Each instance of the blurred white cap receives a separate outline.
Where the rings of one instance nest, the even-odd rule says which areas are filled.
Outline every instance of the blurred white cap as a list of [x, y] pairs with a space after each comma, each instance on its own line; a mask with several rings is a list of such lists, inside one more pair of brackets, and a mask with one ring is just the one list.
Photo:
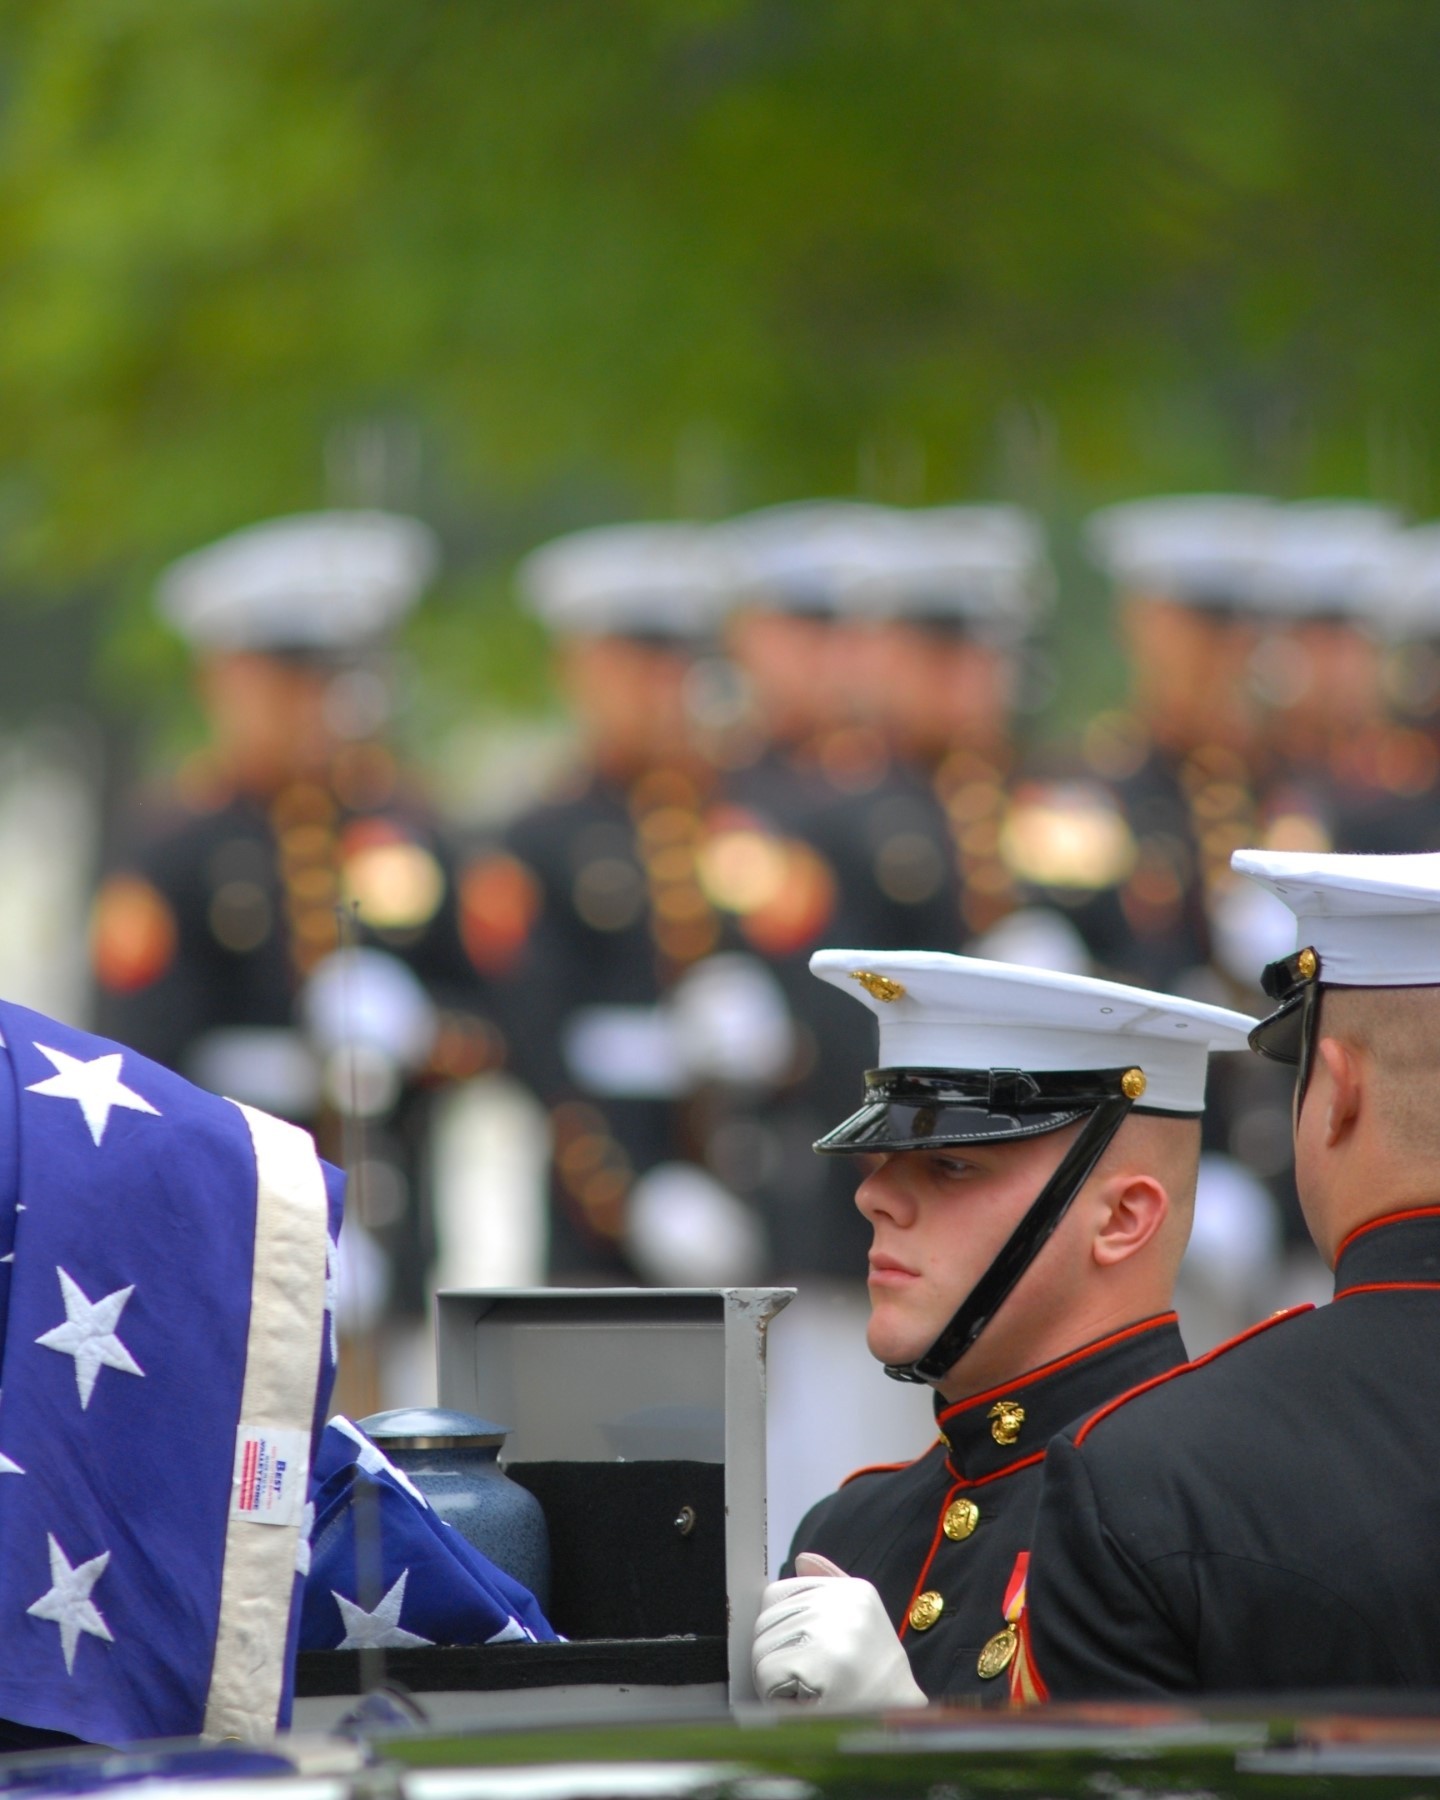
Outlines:
[[1079, 975], [1090, 974], [1093, 965], [1085, 942], [1070, 919], [1053, 907], [1031, 906], [1017, 909], [967, 945], [966, 954], [984, 960]]
[[1001, 505], [959, 505], [898, 514], [899, 530], [888, 534], [875, 578], [858, 583], [850, 598], [851, 608], [869, 613], [1004, 629], [1018, 636], [1053, 594], [1053, 578], [1045, 556], [1045, 535], [1037, 520], [1018, 508]]
[[734, 566], [741, 593], [785, 610], [870, 617], [901, 617], [1023, 630], [1052, 591], [1043, 531], [1037, 521], [1019, 508], [1001, 505], [953, 506], [908, 510], [857, 502], [806, 502], [766, 509], [717, 528], [717, 535]]
[[1198, 608], [1251, 610], [1257, 603], [1260, 572], [1275, 506], [1261, 497], [1236, 495], [1183, 495], [1148, 498], [1115, 505], [1093, 514], [1086, 522], [1084, 538], [1088, 555], [1122, 589], [1161, 596]]
[[659, 636], [688, 642], [710, 636], [719, 623], [730, 588], [725, 561], [709, 527], [687, 523], [639, 523], [605, 526], [569, 534], [545, 544], [524, 559], [516, 572], [521, 592], [530, 610], [557, 632], [601, 636]]
[[438, 566], [438, 545], [433, 533], [417, 519], [375, 511], [332, 511], [284, 518], [245, 528], [179, 560], [162, 575], [156, 596], [160, 611], [194, 647], [209, 650], [287, 651], [345, 651], [380, 637], [413, 607]]
[[903, 534], [902, 515], [894, 508], [859, 501], [805, 501], [769, 507], [732, 520], [713, 529], [714, 540], [729, 565], [740, 597], [783, 611], [827, 615], [847, 611], [857, 589], [884, 579], [894, 562]]
[[1398, 514], [1367, 502], [1309, 502], [1275, 508], [1265, 539], [1259, 582], [1260, 607], [1268, 614], [1285, 619], [1344, 618], [1384, 626], [1403, 537]]
[[1440, 524], [1431, 523], [1397, 533], [1382, 623], [1392, 635], [1404, 639], [1440, 637]]

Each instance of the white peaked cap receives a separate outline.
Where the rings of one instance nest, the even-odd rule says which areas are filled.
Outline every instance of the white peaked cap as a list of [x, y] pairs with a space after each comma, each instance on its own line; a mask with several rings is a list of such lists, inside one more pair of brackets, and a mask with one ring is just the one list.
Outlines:
[[390, 628], [413, 607], [439, 564], [438, 543], [430, 529], [416, 519], [377, 511], [333, 511], [282, 518], [242, 529], [176, 562], [161, 577], [156, 598], [161, 613], [196, 647], [213, 650], [343, 650], [367, 643]]
[[1336, 616], [1384, 624], [1404, 534], [1397, 513], [1366, 502], [1310, 502], [1276, 507], [1266, 539], [1258, 590], [1266, 613], [1296, 619]]
[[1440, 636], [1440, 524], [1431, 523], [1398, 533], [1394, 556], [1384, 599], [1382, 625], [1399, 638], [1419, 638]]
[[1296, 948], [1312, 947], [1318, 960], [1318, 979], [1325, 984], [1360, 987], [1440, 986], [1440, 852], [1391, 855], [1333, 854], [1242, 849], [1232, 856], [1232, 867], [1276, 895], [1296, 914]]
[[714, 528], [715, 542], [733, 570], [737, 593], [786, 611], [825, 613], [846, 610], [858, 588], [885, 579], [903, 539], [903, 517], [896, 508], [858, 501], [805, 501], [773, 506], [734, 519]]
[[1124, 589], [1161, 595], [1196, 607], [1254, 605], [1270, 522], [1277, 507], [1265, 498], [1239, 495], [1182, 495], [1147, 498], [1114, 505], [1094, 514], [1085, 522], [1084, 539], [1088, 556]]
[[527, 606], [555, 631], [588, 635], [656, 635], [684, 640], [702, 639], [717, 629], [730, 588], [728, 569], [708, 527], [692, 523], [662, 522], [609, 525], [572, 533], [541, 546], [522, 561], [516, 575]]
[[1188, 1114], [1203, 1111], [1209, 1053], [1245, 1050], [1254, 1018], [1211, 1005], [1092, 978], [941, 953], [825, 949], [810, 958], [811, 972], [867, 1005], [879, 1023], [878, 1067], [942, 1070], [1015, 1069], [1032, 1072], [1079, 1072], [1138, 1067], [1147, 1077], [1142, 1109]]
[[879, 547], [875, 577], [857, 584], [850, 598], [853, 609], [1025, 626], [1052, 592], [1052, 577], [1045, 556], [1045, 536], [1038, 522], [1019, 508], [1001, 505], [954, 506], [897, 513], [896, 527]]

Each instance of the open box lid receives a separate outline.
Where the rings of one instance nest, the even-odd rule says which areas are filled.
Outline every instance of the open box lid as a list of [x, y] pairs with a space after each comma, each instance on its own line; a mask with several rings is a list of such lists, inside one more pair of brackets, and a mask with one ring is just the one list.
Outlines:
[[439, 1404], [502, 1422], [508, 1426], [506, 1464], [673, 1461], [718, 1464], [723, 1468], [730, 1699], [754, 1699], [750, 1676], [750, 1641], [766, 1573], [765, 1358], [768, 1322], [789, 1302], [794, 1290], [774, 1288], [682, 1289], [534, 1289], [443, 1291], [437, 1297]]

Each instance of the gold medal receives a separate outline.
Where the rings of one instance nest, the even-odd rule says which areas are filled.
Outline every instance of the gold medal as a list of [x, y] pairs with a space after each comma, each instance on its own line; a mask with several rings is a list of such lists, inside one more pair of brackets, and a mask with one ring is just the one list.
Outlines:
[[977, 1663], [978, 1674], [983, 1679], [989, 1680], [1001, 1675], [1009, 1666], [1015, 1656], [1018, 1645], [1018, 1638], [1014, 1625], [1008, 1625], [991, 1637], [981, 1649]]

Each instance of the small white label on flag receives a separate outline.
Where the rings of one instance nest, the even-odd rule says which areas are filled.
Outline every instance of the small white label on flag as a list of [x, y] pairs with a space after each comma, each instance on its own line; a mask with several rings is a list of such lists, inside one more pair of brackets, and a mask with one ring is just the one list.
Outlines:
[[232, 1488], [231, 1517], [257, 1523], [283, 1526], [297, 1523], [302, 1516], [308, 1482], [310, 1434], [304, 1431], [244, 1425], [238, 1429]]

